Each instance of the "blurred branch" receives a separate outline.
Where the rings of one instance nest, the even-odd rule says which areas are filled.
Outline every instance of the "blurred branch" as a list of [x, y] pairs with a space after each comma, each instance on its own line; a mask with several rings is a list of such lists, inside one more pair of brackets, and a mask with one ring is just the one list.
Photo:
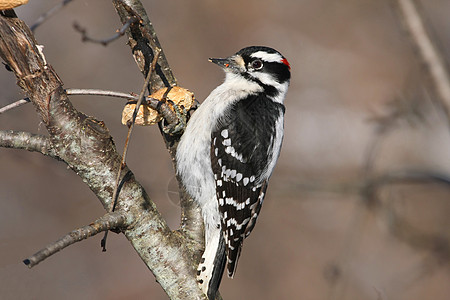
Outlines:
[[387, 184], [398, 183], [412, 183], [416, 182], [420, 183], [429, 182], [433, 182], [442, 183], [450, 186], [450, 175], [437, 172], [429, 171], [399, 171], [385, 174], [374, 179], [368, 184], [371, 186], [379, 186]]
[[127, 20], [122, 27], [122, 28], [116, 31], [116, 34], [108, 38], [102, 39], [101, 40], [92, 38], [87, 35], [87, 30], [76, 22], [73, 25], [74, 29], [79, 32], [82, 36], [82, 41], [85, 42], [89, 42], [103, 44], [101, 45], [106, 46], [110, 43], [118, 39], [125, 34], [125, 32], [132, 23], [137, 21], [137, 18], [132, 17]]
[[38, 26], [39, 26], [47, 20], [53, 15], [61, 9], [66, 5], [72, 1], [73, 0], [64, 0], [40, 16], [35, 22], [35, 23], [30, 26], [31, 31], [34, 33], [34, 32]]
[[106, 214], [92, 223], [88, 225], [74, 230], [64, 236], [53, 243], [49, 244], [44, 248], [23, 261], [25, 265], [31, 268], [54, 254], [75, 243], [93, 236], [101, 232], [114, 229], [124, 229], [131, 225], [134, 221], [134, 216], [130, 213], [125, 213], [124, 211], [120, 211]]
[[29, 151], [40, 152], [40, 153], [53, 158], [60, 159], [52, 148], [49, 138], [44, 136], [30, 133], [26, 132], [16, 131], [9, 130], [11, 131], [0, 131], [0, 147], [10, 148], [17, 149], [21, 149]]
[[386, 185], [392, 184], [407, 183], [419, 183], [434, 182], [444, 184], [450, 186], [450, 175], [432, 171], [418, 171], [408, 170], [406, 171], [400, 171], [383, 174], [383, 175], [367, 180], [365, 184], [362, 189], [362, 194], [373, 203], [378, 203], [377, 195], [377, 191], [382, 187]]
[[[381, 201], [378, 197], [379, 190], [388, 185], [406, 183], [421, 183], [434, 182], [444, 184], [450, 188], [450, 175], [432, 171], [414, 171], [408, 170], [404, 171], [386, 173], [376, 177], [370, 177], [370, 173], [366, 173], [366, 176], [358, 190], [361, 196], [361, 202], [356, 206], [346, 233], [344, 246], [340, 253], [334, 262], [330, 263], [325, 270], [325, 278], [329, 279], [330, 287], [328, 293], [327, 299], [334, 300], [345, 298], [345, 291], [349, 282], [349, 277], [347, 270], [350, 261], [357, 251], [363, 237], [364, 227], [368, 218], [370, 209], [382, 209]], [[393, 236], [397, 238], [401, 241], [415, 248], [429, 251], [440, 261], [448, 262], [450, 259], [450, 241], [446, 238], [442, 236], [424, 232], [419, 228], [415, 228], [405, 219], [396, 214], [391, 210], [386, 214], [388, 221], [387, 223]], [[367, 172], [371, 171], [373, 161], [377, 150], [375, 150], [368, 155]], [[375, 140], [374, 146], [379, 147], [383, 134], [381, 134]]]
[[[385, 211], [386, 223], [391, 233], [394, 237], [416, 249], [429, 251], [438, 261], [446, 263], [450, 262], [450, 240], [444, 235], [440, 234], [428, 233], [420, 227], [414, 226], [405, 218], [401, 217], [394, 209], [390, 208]], [[445, 184], [450, 190], [450, 175], [432, 171], [399, 171], [385, 174], [367, 182], [367, 184], [363, 190], [363, 194], [370, 204], [379, 204], [382, 202], [378, 198], [378, 194], [380, 189], [388, 185], [413, 183], [417, 184], [432, 183]], [[382, 209], [383, 206], [376, 205]]]
[[407, 244], [414, 249], [429, 251], [434, 259], [435, 258], [440, 264], [448, 264], [450, 261], [450, 241], [444, 234], [436, 234], [424, 232], [422, 228], [413, 225], [404, 218], [403, 218], [397, 213], [391, 209], [386, 214], [387, 223], [390, 233], [399, 240]]
[[421, 15], [422, 11], [418, 9], [418, 4], [413, 0], [397, 0], [400, 13], [403, 19], [407, 29], [410, 35], [411, 39], [418, 49], [421, 57], [425, 64], [432, 79], [437, 94], [442, 102], [443, 109], [447, 115], [448, 121], [450, 123], [450, 78], [445, 61], [437, 46], [437, 43], [434, 41], [429, 33], [429, 29], [430, 25], [425, 23], [425, 18]]

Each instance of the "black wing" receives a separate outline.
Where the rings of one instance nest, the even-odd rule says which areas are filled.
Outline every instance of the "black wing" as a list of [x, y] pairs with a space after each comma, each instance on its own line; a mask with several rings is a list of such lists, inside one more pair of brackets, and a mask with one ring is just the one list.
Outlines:
[[216, 194], [222, 218], [221, 223], [227, 251], [228, 265], [227, 264], [228, 276], [232, 277], [234, 274], [244, 238], [249, 235], [253, 228], [262, 205], [269, 178], [261, 178], [270, 161], [276, 128], [275, 124], [284, 113], [284, 106], [274, 102], [262, 95], [254, 95], [233, 105], [230, 111], [219, 122], [212, 134], [211, 155], [211, 161], [216, 183]]

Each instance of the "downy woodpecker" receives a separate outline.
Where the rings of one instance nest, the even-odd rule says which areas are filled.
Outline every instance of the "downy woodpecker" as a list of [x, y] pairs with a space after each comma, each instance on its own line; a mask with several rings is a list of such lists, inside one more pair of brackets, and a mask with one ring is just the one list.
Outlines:
[[244, 239], [251, 233], [261, 208], [270, 177], [278, 159], [283, 138], [284, 115], [285, 109], [283, 104], [290, 80], [290, 65], [284, 56], [274, 49], [260, 46], [250, 46], [225, 59], [210, 59], [210, 61], [222, 67], [226, 74], [225, 81], [213, 91], [193, 114], [180, 141], [177, 150], [177, 171], [187, 191], [201, 207], [205, 230], [205, 249], [197, 273], [200, 286], [210, 300], [214, 300], [227, 261], [227, 275], [233, 278]]

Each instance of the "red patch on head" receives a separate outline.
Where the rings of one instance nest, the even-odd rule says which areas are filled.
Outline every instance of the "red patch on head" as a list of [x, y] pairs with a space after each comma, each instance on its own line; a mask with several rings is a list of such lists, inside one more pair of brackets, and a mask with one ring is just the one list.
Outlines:
[[289, 61], [288, 63], [287, 59], [283, 58], [281, 61], [282, 63], [286, 65], [289, 69], [290, 70], [291, 69], [290, 66]]

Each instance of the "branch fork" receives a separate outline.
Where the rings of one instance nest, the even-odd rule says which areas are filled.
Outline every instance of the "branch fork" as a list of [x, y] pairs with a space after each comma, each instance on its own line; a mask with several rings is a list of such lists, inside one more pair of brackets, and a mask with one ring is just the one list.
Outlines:
[[[181, 229], [176, 231], [170, 229], [145, 191], [122, 160], [126, 156], [118, 154], [112, 138], [104, 123], [77, 111], [71, 104], [62, 86], [62, 82], [51, 66], [45, 61], [29, 28], [17, 18], [12, 10], [0, 11], [0, 56], [11, 68], [18, 79], [18, 83], [35, 107], [49, 133], [47, 137], [18, 132], [0, 131], [1, 146], [6, 146], [36, 151], [59, 159], [67, 164], [88, 186], [98, 198], [108, 213], [91, 224], [72, 231], [27, 259], [25, 263], [30, 267], [70, 245], [86, 238], [111, 229], [120, 229], [171, 299], [206, 299], [196, 281], [195, 271], [200, 257], [203, 238], [203, 232], [200, 210], [186, 193], [182, 193], [181, 207], [182, 211]], [[176, 81], [162, 51], [152, 26], [140, 1], [134, 0], [114, 1], [114, 5], [124, 24], [131, 17], [138, 17], [139, 21], [130, 25], [126, 31], [132, 51], [139, 68], [150, 84], [149, 90], [153, 92], [163, 87], [176, 86]], [[162, 134], [174, 166], [176, 148], [179, 137], [173, 137]], [[118, 199], [116, 210], [112, 211], [114, 198]], [[156, 70], [150, 73], [153, 64]]]

